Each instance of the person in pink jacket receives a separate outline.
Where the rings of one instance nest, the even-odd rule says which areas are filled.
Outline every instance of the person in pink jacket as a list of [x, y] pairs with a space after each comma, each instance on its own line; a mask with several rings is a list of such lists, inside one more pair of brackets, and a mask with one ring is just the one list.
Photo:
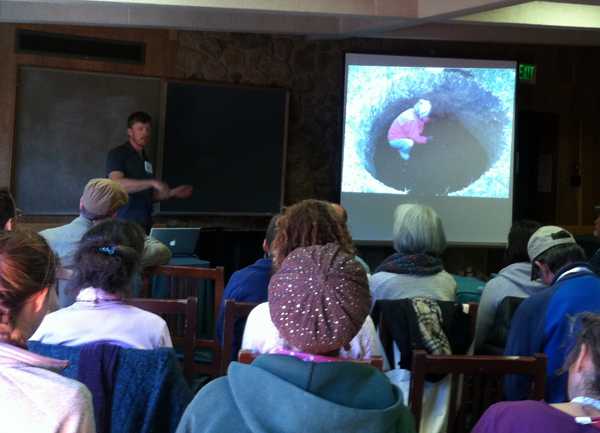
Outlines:
[[390, 146], [398, 151], [403, 160], [408, 160], [410, 157], [410, 152], [415, 143], [424, 144], [431, 138], [423, 135], [422, 136], [425, 125], [429, 120], [428, 116], [431, 111], [431, 102], [425, 99], [421, 99], [411, 108], [404, 111], [394, 119], [388, 131], [387, 139]]

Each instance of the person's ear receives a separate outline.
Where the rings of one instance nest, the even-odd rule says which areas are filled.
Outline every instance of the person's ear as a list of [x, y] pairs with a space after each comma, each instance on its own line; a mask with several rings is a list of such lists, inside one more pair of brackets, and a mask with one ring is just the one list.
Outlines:
[[535, 261], [534, 264], [538, 267], [541, 281], [546, 285], [550, 285], [554, 279], [554, 274], [547, 265], [543, 262], [539, 261]]
[[46, 287], [31, 296], [32, 309], [35, 312], [45, 311], [47, 307], [48, 294], [50, 289]]
[[582, 343], [577, 357], [572, 366], [572, 371], [579, 373], [583, 372], [586, 368], [589, 361], [589, 357], [590, 353], [589, 348], [585, 343]]
[[269, 255], [270, 251], [270, 248], [268, 243], [266, 239], [264, 239], [262, 244], [262, 248], [263, 250], [266, 255]]
[[9, 231], [13, 230], [15, 225], [14, 218], [9, 218], [4, 225], [4, 229], [5, 231]]

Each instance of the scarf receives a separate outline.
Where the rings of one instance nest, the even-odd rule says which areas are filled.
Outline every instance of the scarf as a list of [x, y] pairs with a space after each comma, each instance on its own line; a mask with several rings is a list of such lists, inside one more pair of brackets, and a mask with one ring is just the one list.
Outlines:
[[423, 253], [406, 255], [398, 253], [395, 253], [384, 260], [374, 272], [386, 272], [398, 274], [406, 274], [424, 276], [433, 275], [443, 271], [443, 265], [440, 258], [427, 254]]
[[452, 353], [448, 339], [442, 328], [443, 322], [443, 318], [441, 310], [437, 302], [431, 299], [423, 297], [416, 297], [411, 300], [416, 314], [419, 330], [421, 334], [423, 342], [429, 354], [438, 355], [451, 355]]

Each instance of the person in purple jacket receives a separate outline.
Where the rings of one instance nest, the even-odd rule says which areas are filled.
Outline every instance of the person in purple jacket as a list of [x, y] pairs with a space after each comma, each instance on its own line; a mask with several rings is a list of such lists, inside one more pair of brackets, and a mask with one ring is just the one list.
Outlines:
[[539, 433], [591, 433], [600, 431], [600, 315], [585, 313], [577, 317], [576, 328], [580, 330], [575, 346], [570, 352], [563, 369], [568, 371], [568, 393], [570, 401], [565, 403], [549, 404], [542, 401], [534, 401], [504, 402], [493, 405], [486, 411], [471, 433], [514, 433], [518, 432]]
[[[554, 226], [544, 226], [537, 230], [531, 237], [528, 243], [528, 254], [533, 265], [532, 272], [532, 279], [540, 278], [549, 287], [523, 301], [516, 311], [512, 320], [506, 348], [505, 355], [530, 356], [537, 352], [543, 352], [548, 356], [545, 400], [550, 403], [560, 403], [567, 400], [567, 375], [561, 370], [568, 351], [572, 321], [577, 314], [584, 312], [600, 313], [600, 279], [585, 261], [585, 253], [576, 243], [572, 235], [564, 229]], [[505, 394], [508, 400], [522, 400], [528, 397], [530, 387], [528, 378], [520, 375], [508, 375], [505, 379]]]

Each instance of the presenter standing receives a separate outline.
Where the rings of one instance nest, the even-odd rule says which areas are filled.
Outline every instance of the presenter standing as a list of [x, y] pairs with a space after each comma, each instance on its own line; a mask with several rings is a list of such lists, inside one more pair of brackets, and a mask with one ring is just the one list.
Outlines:
[[194, 188], [190, 185], [183, 185], [171, 188], [166, 183], [154, 178], [154, 169], [144, 150], [151, 138], [151, 126], [152, 120], [150, 115], [144, 112], [134, 112], [128, 118], [128, 141], [121, 145], [109, 151], [107, 158], [106, 169], [109, 178], [120, 183], [129, 195], [129, 202], [118, 211], [116, 217], [137, 222], [148, 232], [152, 225], [152, 218], [153, 202], [174, 198], [184, 199], [191, 196]]

